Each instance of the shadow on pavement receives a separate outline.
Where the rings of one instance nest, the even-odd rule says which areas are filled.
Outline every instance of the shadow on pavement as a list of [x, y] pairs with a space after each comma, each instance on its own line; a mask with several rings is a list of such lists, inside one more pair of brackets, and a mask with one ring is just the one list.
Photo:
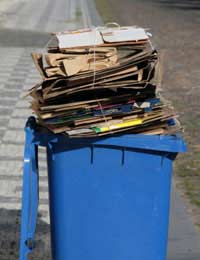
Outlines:
[[[9, 210], [1, 208], [0, 211], [1, 224], [0, 225], [0, 260], [19, 260], [19, 252], [20, 230], [20, 224], [21, 210]], [[49, 232], [49, 225], [45, 223], [45, 222], [41, 220], [41, 216], [39, 213], [38, 216], [37, 229], [36, 233], [35, 248], [34, 252], [30, 255], [28, 259], [47, 260], [51, 259], [50, 251]]]
[[42, 48], [45, 46], [50, 39], [51, 35], [50, 37], [49, 33], [46, 33], [35, 31], [21, 30], [9, 29], [5, 28], [7, 29], [0, 29], [0, 47], [25, 47]]
[[166, 6], [167, 7], [178, 9], [189, 10], [200, 10], [200, 1], [198, 0], [155, 0], [158, 2]]

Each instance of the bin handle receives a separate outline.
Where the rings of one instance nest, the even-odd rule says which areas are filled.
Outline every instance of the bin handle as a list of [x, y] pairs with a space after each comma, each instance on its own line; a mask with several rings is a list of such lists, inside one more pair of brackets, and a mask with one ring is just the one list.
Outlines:
[[33, 251], [34, 245], [34, 238], [36, 226], [37, 215], [39, 195], [38, 182], [39, 178], [38, 173], [38, 146], [34, 142], [34, 129], [36, 124], [34, 117], [30, 117], [26, 124], [25, 131], [25, 142], [24, 155], [23, 176], [23, 180], [22, 203], [21, 225], [20, 246], [20, 260], [26, 260], [29, 253]]

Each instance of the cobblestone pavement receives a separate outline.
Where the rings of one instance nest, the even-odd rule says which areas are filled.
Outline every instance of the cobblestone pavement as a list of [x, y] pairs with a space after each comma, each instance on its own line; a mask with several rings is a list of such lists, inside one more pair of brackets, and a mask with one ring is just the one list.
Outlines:
[[[40, 79], [30, 57], [31, 51], [41, 51], [48, 41], [49, 37], [48, 32], [64, 30], [68, 28], [86, 27], [100, 23], [100, 19], [95, 9], [94, 3], [89, 0], [42, 0], [18, 1], [14, 0], [12, 7], [4, 11], [0, 23], [0, 55], [1, 59], [0, 68], [0, 260], [11, 260], [18, 259], [19, 238], [22, 179], [22, 169], [24, 138], [24, 133], [23, 128], [27, 118], [32, 113], [28, 108], [29, 104], [27, 100], [21, 99], [25, 91], [35, 84]], [[36, 241], [36, 250], [31, 259], [50, 259], [49, 226], [47, 181], [45, 160], [45, 150], [40, 149], [39, 153], [40, 163], [40, 202]]]

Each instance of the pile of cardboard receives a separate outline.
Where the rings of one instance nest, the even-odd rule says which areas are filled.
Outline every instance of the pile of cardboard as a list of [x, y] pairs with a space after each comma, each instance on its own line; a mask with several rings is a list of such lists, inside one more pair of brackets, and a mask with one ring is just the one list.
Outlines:
[[33, 59], [42, 77], [42, 81], [31, 89], [29, 93], [33, 98], [31, 106], [37, 117], [39, 123], [55, 133], [64, 133], [71, 137], [84, 137], [121, 133], [165, 134], [169, 134], [177, 132], [181, 128], [177, 122], [174, 110], [160, 98], [156, 92], [156, 69], [158, 65], [158, 55], [156, 50], [152, 46], [147, 32], [143, 28], [129, 27], [123, 27], [119, 28], [99, 28], [70, 31], [54, 34], [54, 40], [48, 47], [47, 53], [43, 55], [36, 53], [32, 54]]

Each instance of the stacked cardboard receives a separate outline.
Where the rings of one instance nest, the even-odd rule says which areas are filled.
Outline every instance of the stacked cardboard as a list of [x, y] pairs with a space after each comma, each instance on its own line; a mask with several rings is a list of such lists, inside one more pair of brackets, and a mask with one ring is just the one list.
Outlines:
[[144, 29], [133, 27], [123, 27], [119, 28], [103, 28], [87, 29], [75, 31], [70, 31], [54, 34], [54, 41], [48, 46], [48, 50], [46, 54], [33, 53], [32, 57], [42, 77], [42, 81], [31, 89], [29, 93], [33, 98], [31, 106], [37, 117], [39, 123], [55, 133], [64, 133], [71, 137], [95, 136], [119, 133], [169, 134], [176, 132], [180, 129], [174, 110], [165, 102], [163, 102], [156, 92], [156, 69], [158, 65], [158, 55], [156, 50], [152, 48], [148, 34]]

